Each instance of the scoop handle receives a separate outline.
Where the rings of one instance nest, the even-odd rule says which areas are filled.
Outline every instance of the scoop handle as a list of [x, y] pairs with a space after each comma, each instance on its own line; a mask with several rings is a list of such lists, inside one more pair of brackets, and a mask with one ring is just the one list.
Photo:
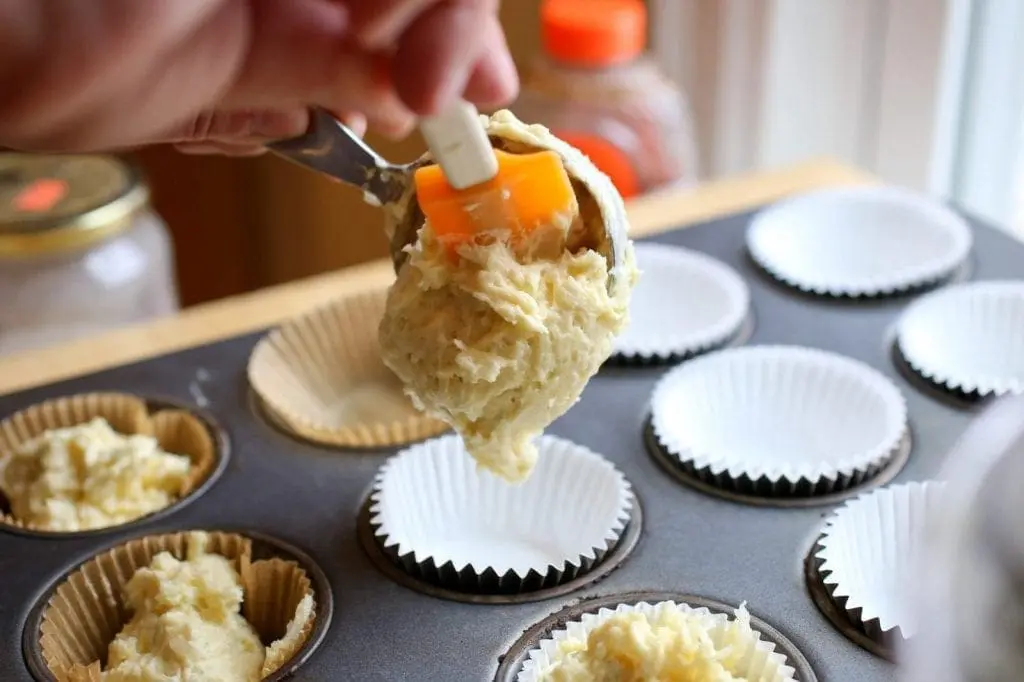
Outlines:
[[267, 148], [286, 159], [361, 189], [382, 204], [391, 201], [399, 196], [406, 185], [402, 182], [406, 169], [391, 164], [378, 154], [353, 132], [325, 110], [315, 108], [310, 111], [311, 121], [306, 133], [294, 138], [270, 143]]

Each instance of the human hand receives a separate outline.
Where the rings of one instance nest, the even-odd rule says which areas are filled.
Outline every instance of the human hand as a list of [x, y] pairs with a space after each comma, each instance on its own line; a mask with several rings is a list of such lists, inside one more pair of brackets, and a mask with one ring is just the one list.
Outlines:
[[416, 114], [430, 114], [460, 95], [484, 107], [503, 105], [515, 95], [518, 82], [497, 17], [497, 0], [153, 0], [143, 3], [132, 0], [0, 0], [0, 107], [0, 144], [19, 149], [80, 151], [123, 148], [156, 142], [175, 142], [189, 152], [258, 153], [266, 141], [298, 134], [305, 130], [309, 105], [326, 107], [359, 131], [368, 125], [391, 137], [402, 137], [414, 127]]

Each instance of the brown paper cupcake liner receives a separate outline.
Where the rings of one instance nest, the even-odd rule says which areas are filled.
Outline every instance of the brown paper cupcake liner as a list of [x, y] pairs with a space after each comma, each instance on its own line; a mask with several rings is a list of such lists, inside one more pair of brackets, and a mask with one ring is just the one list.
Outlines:
[[[187, 410], [156, 407], [152, 409], [143, 398], [129, 394], [96, 392], [69, 396], [44, 401], [19, 411], [0, 421], [0, 453], [15, 451], [24, 443], [43, 434], [47, 430], [66, 428], [86, 423], [97, 417], [104, 418], [116, 432], [128, 435], [140, 434], [154, 436], [162, 449], [168, 452], [188, 456], [192, 464], [189, 474], [172, 506], [179, 503], [209, 479], [223, 455], [206, 425]], [[51, 534], [74, 534], [35, 528], [5, 513], [0, 515], [0, 525]], [[123, 523], [98, 530], [127, 525]], [[6, 500], [0, 491], [0, 502]]]
[[417, 411], [403, 392], [401, 383], [382, 362], [377, 337], [378, 326], [385, 309], [387, 289], [382, 288], [341, 299], [311, 312], [274, 330], [256, 345], [248, 365], [249, 381], [273, 421], [286, 430], [316, 443], [353, 448], [390, 446], [422, 440], [448, 430], [447, 424]]
[[[108, 647], [131, 616], [124, 602], [124, 587], [137, 570], [149, 565], [157, 553], [168, 551], [181, 560], [185, 558], [190, 531], [148, 536], [129, 541], [94, 557], [66, 577], [55, 589], [43, 608], [39, 622], [38, 641], [40, 657], [53, 678], [60, 682], [99, 682]], [[305, 569], [294, 561], [274, 557], [252, 560], [252, 540], [240, 534], [209, 531], [206, 551], [224, 556], [233, 562], [240, 575], [244, 594], [242, 614], [269, 648], [262, 672], [264, 678], [271, 676], [289, 662], [305, 647], [317, 617], [314, 590]], [[307, 616], [292, 629], [298, 634], [286, 643], [280, 642], [297, 613]], [[313, 607], [306, 610], [298, 610], [304, 600]]]

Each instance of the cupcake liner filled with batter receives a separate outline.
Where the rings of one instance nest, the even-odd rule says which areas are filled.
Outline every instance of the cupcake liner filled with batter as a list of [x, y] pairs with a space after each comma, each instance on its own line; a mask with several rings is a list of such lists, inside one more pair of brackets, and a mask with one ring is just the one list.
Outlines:
[[750, 300], [748, 287], [741, 277], [727, 265], [696, 251], [663, 244], [643, 242], [635, 246], [637, 265], [642, 274], [630, 300], [629, 324], [614, 342], [614, 356], [623, 360], [647, 362], [685, 358], [721, 346], [737, 335], [748, 315]]
[[[826, 597], [834, 608], [823, 609], [845, 634], [855, 631], [854, 639], [886, 658], [894, 658], [896, 650], [917, 631], [918, 624], [909, 597], [920, 570], [920, 553], [930, 524], [934, 523], [943, 499], [945, 484], [940, 482], [913, 482], [879, 489], [848, 502], [830, 516], [811, 553], [809, 582], [815, 598]], [[863, 642], [859, 635], [867, 636], [868, 642]]]
[[628, 523], [634, 500], [629, 482], [608, 460], [584, 447], [558, 437], [542, 436], [535, 441], [540, 454], [536, 469], [526, 481], [514, 485], [479, 467], [466, 451], [460, 438], [453, 435], [430, 440], [402, 451], [388, 460], [376, 477], [370, 499], [370, 525], [384, 554], [411, 576], [446, 589], [477, 594], [515, 594], [553, 587], [583, 575], [597, 565], [618, 543]]
[[742, 495], [772, 497], [810, 497], [835, 493], [870, 479], [899, 453], [907, 438], [907, 409], [900, 391], [887, 377], [861, 362], [833, 353], [798, 346], [757, 346], [716, 351], [668, 371], [655, 388], [651, 402], [651, 430], [657, 447], [671, 464], [702, 483]]
[[754, 261], [775, 278], [804, 292], [832, 297], [869, 297], [895, 294], [934, 284], [953, 275], [967, 260], [973, 244], [973, 235], [966, 221], [949, 208], [927, 197], [900, 188], [867, 186], [818, 190], [781, 202], [758, 213], [751, 222], [746, 238], [748, 249]]
[[0, 421], [0, 496], [6, 511], [0, 518], [0, 524], [42, 533], [69, 533], [117, 527], [167, 509], [197, 491], [212, 476], [225, 452], [206, 424], [189, 411], [153, 404], [133, 395], [117, 393], [88, 393], [53, 399], [26, 408]]
[[[229, 669], [234, 679], [262, 680], [287, 674], [297, 667], [320, 613], [320, 597], [302, 565], [284, 556], [275, 556], [257, 541], [235, 533], [192, 531], [141, 537], [100, 553], [77, 568], [58, 583], [42, 606], [36, 636], [42, 666], [59, 682], [99, 682], [104, 679], [138, 679], [139, 671], [175, 669], [175, 675], [195, 675], [198, 665], [206, 674]], [[174, 646], [150, 648], [145, 643], [147, 634], [164, 638]], [[188, 661], [190, 673], [181, 672], [182, 659]], [[189, 583], [176, 586], [172, 582], [184, 579]]]
[[403, 391], [402, 384], [381, 360], [377, 328], [385, 307], [387, 289], [380, 289], [350, 296], [313, 311], [274, 330], [259, 342], [253, 352], [248, 365], [249, 381], [273, 420], [286, 430], [317, 443], [351, 448], [388, 446], [418, 441], [447, 430], [447, 425], [416, 410]]
[[1013, 281], [982, 281], [948, 287], [920, 298], [908, 307], [898, 323], [897, 344], [900, 354], [913, 371], [943, 390], [960, 392], [978, 397], [1024, 393], [1024, 283]]
[[639, 679], [640, 671], [647, 671], [646, 679], [735, 679], [756, 682], [784, 682], [795, 679], [795, 669], [787, 664], [787, 657], [750, 625], [750, 616], [742, 605], [731, 618], [728, 614], [673, 601], [620, 604], [614, 608], [603, 608], [566, 623], [553, 631], [528, 653], [515, 682], [585, 682], [596, 679]]

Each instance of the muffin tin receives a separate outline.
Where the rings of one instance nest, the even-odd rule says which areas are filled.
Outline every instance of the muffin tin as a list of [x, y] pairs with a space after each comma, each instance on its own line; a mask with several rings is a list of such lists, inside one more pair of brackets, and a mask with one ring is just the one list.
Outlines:
[[[294, 680], [485, 682], [495, 678], [504, 660], [523, 656], [522, 639], [548, 618], [598, 598], [605, 604], [660, 593], [686, 594], [730, 610], [745, 601], [749, 612], [772, 628], [763, 634], [799, 651], [799, 680], [897, 681], [897, 666], [852, 642], [819, 612], [805, 585], [803, 565], [841, 495], [805, 499], [802, 507], [763, 506], [715, 496], [683, 483], [646, 451], [644, 436], [654, 386], [672, 365], [608, 366], [589, 384], [580, 402], [548, 430], [607, 457], [630, 483], [643, 518], [642, 529], [630, 522], [618, 545], [597, 568], [601, 581], [576, 580], [531, 599], [454, 599], [437, 587], [395, 578], [403, 573], [365, 550], [368, 501], [381, 465], [399, 449], [349, 450], [320, 446], [285, 433], [260, 411], [246, 382], [246, 367], [260, 332], [0, 398], [0, 417], [52, 397], [92, 391], [123, 391], [198, 407], [215, 418], [232, 450], [222, 474], [188, 504], [123, 527], [76, 536], [52, 538], [0, 531], [0, 678], [8, 682], [32, 682], [22, 645], [36, 605], [65, 573], [98, 552], [137, 535], [197, 528], [246, 529], [297, 548], [324, 571], [333, 600], [334, 614], [316, 651], [291, 675]], [[955, 399], [916, 376], [893, 352], [896, 321], [915, 296], [847, 300], [805, 294], [768, 276], [749, 258], [744, 239], [752, 214], [742, 214], [652, 238], [715, 256], [738, 272], [749, 286], [753, 326], [747, 345], [797, 345], [831, 351], [866, 363], [895, 383], [905, 399], [913, 447], [903, 468], [844, 491], [846, 497], [866, 491], [894, 472], [901, 483], [935, 476], [946, 453], [984, 403]], [[971, 280], [1024, 279], [1024, 246], [997, 230], [974, 223]], [[501, 680], [516, 679], [505, 664]]]

